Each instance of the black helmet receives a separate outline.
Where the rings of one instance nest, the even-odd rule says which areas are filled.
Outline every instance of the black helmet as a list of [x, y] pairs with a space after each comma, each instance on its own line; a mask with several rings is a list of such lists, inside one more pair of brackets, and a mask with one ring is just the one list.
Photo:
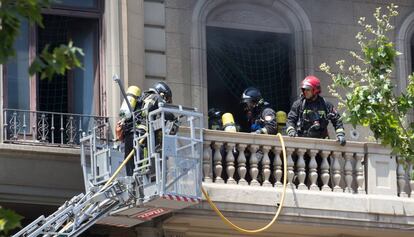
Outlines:
[[223, 113], [219, 110], [215, 108], [212, 108], [208, 110], [208, 125], [209, 129], [216, 130], [222, 130], [222, 122], [221, 117]]
[[221, 118], [222, 114], [223, 114], [222, 111], [218, 110], [220, 109], [214, 108], [210, 108], [208, 111], [208, 117], [211, 118]]
[[260, 91], [256, 88], [254, 87], [250, 87], [246, 89], [245, 90], [242, 95], [241, 104], [242, 102], [245, 111], [250, 111], [256, 107], [262, 100], [262, 96]]
[[171, 103], [172, 101], [172, 94], [171, 90], [167, 84], [163, 82], [157, 82], [153, 87], [158, 94], [163, 97], [163, 98], [167, 103]]
[[242, 95], [242, 99], [241, 102], [244, 103], [252, 102], [256, 104], [259, 103], [259, 102], [262, 98], [261, 92], [256, 88], [254, 87], [250, 87], [246, 89], [245, 89]]

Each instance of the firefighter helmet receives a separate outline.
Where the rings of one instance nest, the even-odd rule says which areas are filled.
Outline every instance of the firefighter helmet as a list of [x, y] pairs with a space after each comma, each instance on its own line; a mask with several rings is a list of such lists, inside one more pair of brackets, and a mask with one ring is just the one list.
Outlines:
[[254, 103], [258, 103], [262, 98], [261, 91], [254, 87], [250, 87], [246, 89], [245, 89], [242, 95], [242, 103], [252, 102]]
[[320, 80], [316, 77], [312, 75], [309, 75], [311, 76], [307, 76], [302, 82], [301, 88], [303, 93], [304, 91], [304, 89], [312, 89], [313, 96], [321, 93]]
[[[135, 86], [129, 86], [126, 93], [127, 99], [130, 105], [132, 110], [134, 110], [137, 104], [137, 102], [139, 98], [141, 95], [141, 90], [139, 87]], [[126, 100], [124, 99], [121, 106], [119, 114], [121, 118], [129, 119], [132, 115], [132, 111], [130, 111]]]
[[248, 111], [249, 111], [256, 107], [262, 99], [261, 91], [254, 87], [250, 87], [246, 89], [245, 89], [242, 95], [241, 103], [243, 104], [245, 110]]
[[157, 93], [162, 96], [164, 100], [168, 103], [172, 103], [172, 92], [168, 85], [166, 83], [162, 82], [157, 82], [153, 87]]

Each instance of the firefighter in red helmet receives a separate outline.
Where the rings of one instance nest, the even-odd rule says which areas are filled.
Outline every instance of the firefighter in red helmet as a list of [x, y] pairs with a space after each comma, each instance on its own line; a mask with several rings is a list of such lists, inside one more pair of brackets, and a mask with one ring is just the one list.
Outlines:
[[288, 115], [286, 132], [290, 136], [310, 137], [317, 138], [328, 138], [328, 126], [330, 120], [333, 125], [336, 133], [337, 141], [342, 145], [346, 144], [345, 134], [341, 117], [332, 104], [320, 96], [321, 91], [320, 80], [316, 77], [312, 75], [308, 76], [302, 81], [301, 86], [302, 93], [301, 98], [294, 102]]

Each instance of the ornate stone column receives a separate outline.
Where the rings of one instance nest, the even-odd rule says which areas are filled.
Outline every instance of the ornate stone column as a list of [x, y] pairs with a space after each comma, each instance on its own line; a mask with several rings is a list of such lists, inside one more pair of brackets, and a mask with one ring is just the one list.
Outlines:
[[222, 166], [222, 157], [220, 149], [222, 145], [223, 144], [219, 142], [215, 142], [214, 145], [214, 150], [215, 148], [214, 155], [214, 172], [216, 177], [215, 179], [215, 183], [224, 183], [224, 181], [221, 176], [222, 174], [223, 167]]

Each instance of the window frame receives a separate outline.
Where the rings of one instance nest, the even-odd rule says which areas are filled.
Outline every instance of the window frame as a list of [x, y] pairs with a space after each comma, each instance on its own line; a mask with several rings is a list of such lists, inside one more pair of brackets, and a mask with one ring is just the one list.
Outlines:
[[[93, 90], [94, 91], [93, 98], [93, 114], [100, 116], [104, 116], [105, 109], [101, 106], [104, 102], [100, 99], [105, 92], [103, 85], [104, 81], [103, 64], [104, 53], [103, 48], [103, 25], [102, 27], [103, 19], [103, 13], [104, 5], [103, 1], [97, 1], [97, 8], [84, 8], [56, 5], [52, 7], [41, 11], [42, 15], [55, 15], [72, 17], [83, 18], [91, 18], [97, 20], [97, 41], [94, 45], [97, 53], [94, 56], [93, 62], [96, 66]], [[29, 109], [32, 111], [37, 111], [38, 103], [37, 89], [38, 83], [37, 75], [33, 75], [28, 77], [29, 83]], [[37, 25], [29, 25], [28, 54], [29, 60], [29, 64], [37, 57]], [[8, 105], [8, 95], [7, 90], [8, 86], [7, 69], [7, 64], [3, 64], [3, 99], [4, 105]], [[68, 98], [70, 103], [73, 101], [72, 98]], [[69, 109], [74, 105], [69, 105]], [[69, 90], [72, 86], [68, 85]], [[68, 90], [69, 96], [71, 91]], [[70, 73], [68, 76], [71, 77]]]

